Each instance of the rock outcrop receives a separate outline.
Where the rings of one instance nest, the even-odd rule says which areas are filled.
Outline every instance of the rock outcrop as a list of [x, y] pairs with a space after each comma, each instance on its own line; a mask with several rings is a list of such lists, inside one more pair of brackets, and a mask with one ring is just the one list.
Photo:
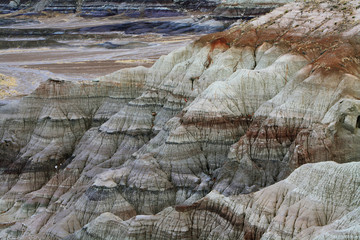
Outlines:
[[109, 212], [104, 213], [75, 233], [67, 238], [67, 240], [80, 239], [185, 239], [335, 239], [358, 239], [360, 235], [359, 220], [359, 196], [360, 164], [355, 162], [340, 165], [333, 162], [307, 164], [294, 171], [288, 178], [253, 194], [226, 197], [214, 191], [192, 205], [169, 207], [157, 214], [148, 216], [140, 215], [126, 221]]
[[144, 238], [159, 239], [236, 239], [311, 238], [326, 239], [331, 235], [341, 238], [348, 236], [359, 237], [359, 173], [359, 151], [360, 131], [359, 79], [360, 73], [359, 8], [356, 1], [341, 2], [317, 2], [288, 4], [266, 15], [223, 32], [205, 36], [188, 46], [160, 58], [150, 69], [140, 68], [124, 70], [102, 78], [97, 82], [73, 83], [55, 80], [48, 81], [18, 103], [1, 107], [1, 178], [8, 184], [1, 189], [0, 210], [0, 221], [6, 228], [0, 232], [1, 238], [80, 239]]

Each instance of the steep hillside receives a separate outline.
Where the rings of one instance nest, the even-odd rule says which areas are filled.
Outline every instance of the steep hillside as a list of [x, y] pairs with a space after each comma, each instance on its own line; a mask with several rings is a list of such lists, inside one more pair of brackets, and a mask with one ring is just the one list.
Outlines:
[[294, 171], [287, 179], [255, 193], [251, 194], [226, 197], [215, 191], [211, 192], [204, 198], [188, 206], [179, 206], [167, 208], [155, 215], [150, 216], [140, 215], [125, 221], [119, 217], [109, 212], [104, 213], [78, 231], [67, 239], [123, 239], [261, 239], [356, 239], [360, 238], [359, 203], [359, 197], [360, 163], [349, 163], [340, 165], [333, 162], [327, 163], [307, 164]]
[[227, 31], [208, 35], [189, 45], [160, 58], [151, 68], [125, 69], [102, 78], [97, 82], [74, 83], [57, 80], [50, 80], [42, 84], [36, 91], [19, 102], [1, 107], [0, 138], [1, 178], [5, 183], [0, 190], [0, 221], [3, 227], [0, 236], [5, 239], [27, 239], [32, 237], [40, 239], [139, 239], [248, 239], [299, 238], [338, 239], [359, 238], [359, 186], [360, 100], [360, 4], [356, 1], [313, 1], [288, 4], [245, 24], [234, 26]]

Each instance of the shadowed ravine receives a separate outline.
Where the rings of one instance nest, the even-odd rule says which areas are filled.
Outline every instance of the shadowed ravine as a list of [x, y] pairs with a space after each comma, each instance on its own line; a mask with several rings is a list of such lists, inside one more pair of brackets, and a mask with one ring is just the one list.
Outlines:
[[149, 68], [143, 66], [122, 69], [93, 81], [70, 81], [51, 79], [41, 83], [35, 91], [19, 100], [0, 107], [0, 161], [1, 173], [0, 206], [0, 239], [290, 239], [360, 239], [360, 168], [358, 147], [360, 143], [360, 40], [359, 36], [360, 8], [357, 1], [334, 1], [291, 2], [249, 22], [236, 24], [225, 31], [207, 35], [160, 58]]

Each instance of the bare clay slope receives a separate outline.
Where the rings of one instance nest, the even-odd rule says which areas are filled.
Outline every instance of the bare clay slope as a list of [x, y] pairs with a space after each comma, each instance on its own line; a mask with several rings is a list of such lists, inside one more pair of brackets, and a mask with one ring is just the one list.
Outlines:
[[[65, 82], [49, 81], [14, 107], [2, 107], [1, 122], [2, 179], [9, 183], [2, 189], [0, 222], [6, 227], [0, 232], [0, 236], [10, 238], [71, 239], [140, 237], [156, 239], [183, 238], [192, 239], [245, 238], [302, 237], [313, 238], [338, 226], [358, 230], [358, 218], [356, 214], [359, 184], [358, 174], [350, 169], [358, 169], [358, 163], [339, 165], [330, 162], [303, 166], [283, 182], [267, 187], [285, 178], [300, 165], [322, 161], [349, 162], [359, 160], [360, 123], [359, 60], [360, 45], [359, 32], [360, 8], [357, 1], [291, 3], [244, 25], [236, 26], [228, 31], [203, 37], [198, 41], [161, 58], [149, 70], [144, 68], [124, 70], [101, 79], [99, 83], [87, 83], [85, 88]], [[307, 171], [322, 187], [332, 189], [323, 194], [324, 189], [305, 188], [311, 178], [300, 181]], [[351, 182], [330, 180], [332, 174], [338, 178], [351, 174]], [[320, 215], [314, 216], [302, 209], [302, 203]], [[337, 189], [343, 189], [348, 201], [338, 197]], [[274, 202], [265, 197], [275, 191]], [[319, 197], [312, 203], [311, 194]], [[341, 238], [348, 236], [340, 231]], [[246, 194], [265, 188], [254, 194]]]
[[297, 169], [286, 179], [255, 193], [244, 195], [226, 197], [214, 191], [192, 205], [186, 206], [169, 207], [157, 214], [149, 216], [139, 215], [129, 220], [125, 221], [113, 214], [108, 212], [101, 215], [71, 236], [65, 239], [128, 239], [261, 239], [360, 239], [359, 196], [360, 164], [356, 163], [338, 164], [331, 162], [324, 163], [308, 164]]

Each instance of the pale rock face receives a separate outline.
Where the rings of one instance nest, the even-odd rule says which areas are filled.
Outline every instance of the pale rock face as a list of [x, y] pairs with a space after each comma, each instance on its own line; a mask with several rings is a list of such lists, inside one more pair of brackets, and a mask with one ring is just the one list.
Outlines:
[[[6, 226], [0, 233], [0, 238], [95, 239], [174, 239], [233, 239], [314, 238], [325, 239], [332, 234], [341, 239], [348, 233], [358, 237], [359, 165], [350, 162], [359, 160], [360, 126], [358, 43], [354, 24], [346, 24], [348, 18], [357, 14], [357, 9], [348, 16], [327, 2], [315, 3], [294, 3], [283, 6], [264, 16], [224, 32], [203, 37], [196, 42], [160, 58], [150, 69], [140, 68], [122, 70], [104, 77], [94, 82], [74, 83], [50, 80], [18, 103], [1, 107], [0, 130], [1, 180], [8, 182], [0, 188], [0, 222]], [[344, 9], [356, 9], [356, 2], [348, 1]], [[333, 162], [303, 165], [322, 161], [334, 161], [347, 164], [339, 165]], [[344, 24], [336, 25], [333, 18], [339, 18]]]
[[[7, 169], [2, 171], [1, 178], [8, 183], [2, 186], [2, 197], [0, 201], [1, 211], [8, 211], [1, 216], [2, 222], [12, 222], [29, 217], [36, 212], [37, 204], [41, 206], [47, 206], [50, 201], [55, 201], [57, 194], [62, 195], [74, 182], [74, 178], [71, 174], [58, 172], [69, 163], [65, 161], [72, 153], [74, 147], [88, 129], [105, 121], [129, 101], [140, 95], [144, 83], [144, 79], [147, 69], [140, 67], [139, 68], [122, 70], [114, 74], [122, 76], [121, 81], [114, 80], [112, 75], [106, 77], [100, 82], [83, 82], [73, 83], [55, 80], [50, 80], [43, 84], [32, 94], [26, 97], [19, 103], [19, 107], [6, 106], [5, 113], [2, 118], [3, 123], [1, 131], [2, 141], [7, 146], [1, 150], [7, 152], [9, 146], [13, 147], [14, 155], [9, 160], [9, 154], [5, 154], [3, 163], [14, 161]], [[16, 199], [25, 197], [24, 205], [15, 203]], [[63, 186], [59, 185], [63, 181]]]
[[[173, 208], [167, 208], [155, 215], [145, 216], [137, 216], [125, 221], [109, 213], [104, 213], [86, 226], [66, 239], [110, 239], [114, 237], [124, 239], [136, 239], [140, 238], [159, 239], [179, 238], [184, 239], [296, 239], [342, 239], [357, 238], [360, 230], [358, 217], [359, 207], [359, 198], [360, 163], [337, 164], [333, 162], [308, 164], [294, 171], [288, 178], [258, 192], [247, 195], [241, 195], [229, 197], [225, 197], [214, 190], [204, 198], [189, 206], [177, 206]], [[115, 226], [109, 231], [110, 235], [105, 235], [104, 231], [108, 225]]]

